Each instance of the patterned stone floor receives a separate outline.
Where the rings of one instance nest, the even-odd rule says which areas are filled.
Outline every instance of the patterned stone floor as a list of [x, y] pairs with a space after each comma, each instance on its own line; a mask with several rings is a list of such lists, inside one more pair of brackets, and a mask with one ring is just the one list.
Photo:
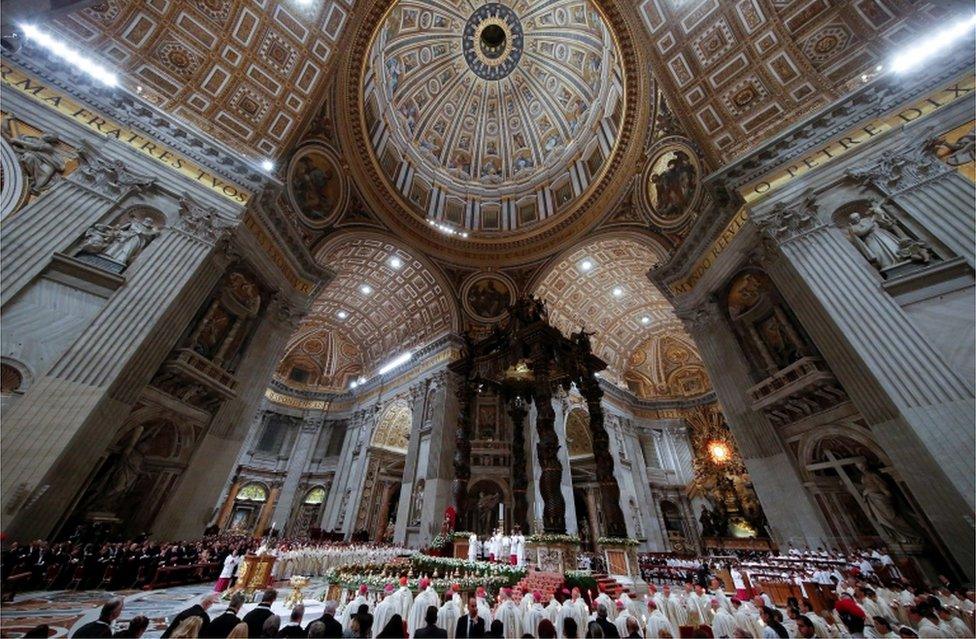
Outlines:
[[[132, 617], [141, 614], [150, 618], [150, 625], [144, 637], [151, 638], [159, 637], [168, 625], [173, 616], [199, 599], [212, 590], [212, 582], [150, 591], [123, 590], [111, 592], [99, 590], [79, 591], [37, 591], [18, 594], [12, 603], [5, 603], [0, 609], [0, 637], [19, 637], [30, 628], [45, 622], [51, 627], [53, 637], [70, 636], [72, 629], [97, 618], [100, 607], [113, 596], [125, 597], [125, 605], [117, 627], [123, 628]], [[314, 579], [305, 591], [308, 598], [320, 598], [325, 588], [323, 579]], [[226, 605], [217, 605], [210, 611], [220, 615]], [[287, 584], [283, 582], [277, 585], [284, 596]]]

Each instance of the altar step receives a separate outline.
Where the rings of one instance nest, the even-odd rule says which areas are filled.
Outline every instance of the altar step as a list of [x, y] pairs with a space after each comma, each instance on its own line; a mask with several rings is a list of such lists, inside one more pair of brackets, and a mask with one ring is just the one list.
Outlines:
[[522, 588], [522, 592], [530, 596], [533, 591], [537, 590], [542, 593], [542, 601], [543, 605], [547, 605], [551, 595], [555, 593], [561, 588], [564, 583], [564, 578], [561, 573], [549, 572], [529, 572], [516, 586]]
[[629, 588], [620, 584], [617, 580], [605, 573], [593, 573], [593, 577], [597, 582], [599, 590], [608, 594], [612, 599], [616, 599], [622, 593], [632, 594]]

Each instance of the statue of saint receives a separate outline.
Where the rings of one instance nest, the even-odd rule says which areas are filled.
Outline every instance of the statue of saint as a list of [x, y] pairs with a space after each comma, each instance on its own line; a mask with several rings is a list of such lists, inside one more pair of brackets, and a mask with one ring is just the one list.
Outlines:
[[849, 223], [848, 230], [853, 242], [868, 261], [880, 271], [901, 261], [899, 254], [900, 243], [898, 237], [891, 231], [879, 225], [875, 216], [863, 217], [858, 213], [852, 213], [849, 217]]
[[862, 499], [866, 507], [868, 516], [874, 520], [876, 524], [888, 534], [900, 541], [907, 541], [917, 539], [908, 526], [897, 512], [892, 493], [882, 477], [862, 463], [857, 463], [857, 468], [861, 475], [859, 488]]
[[94, 254], [124, 265], [129, 265], [136, 255], [160, 234], [160, 230], [149, 216], [142, 218], [133, 218], [124, 223], [117, 225], [94, 224], [87, 232], [78, 253], [83, 254]]
[[24, 135], [8, 140], [17, 154], [24, 169], [30, 179], [32, 192], [39, 193], [47, 187], [56, 173], [61, 173], [66, 169], [63, 161], [55, 147], [60, 141], [57, 135], [48, 133], [40, 136]]
[[701, 527], [702, 536], [707, 537], [716, 535], [713, 519], [711, 514], [704, 504], [702, 504], [699, 520]]

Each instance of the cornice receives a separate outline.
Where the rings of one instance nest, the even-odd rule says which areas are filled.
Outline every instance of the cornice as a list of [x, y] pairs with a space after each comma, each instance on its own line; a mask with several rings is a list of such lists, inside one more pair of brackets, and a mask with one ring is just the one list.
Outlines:
[[255, 160], [242, 157], [238, 152], [193, 127], [190, 123], [175, 118], [122, 87], [107, 87], [85, 74], [77, 72], [55, 58], [45, 50], [22, 38], [16, 38], [21, 46], [15, 52], [4, 48], [3, 57], [32, 74], [45, 83], [55, 87], [90, 107], [96, 112], [157, 140], [216, 174], [255, 193], [270, 185], [281, 185], [273, 177], [263, 174], [254, 167]]

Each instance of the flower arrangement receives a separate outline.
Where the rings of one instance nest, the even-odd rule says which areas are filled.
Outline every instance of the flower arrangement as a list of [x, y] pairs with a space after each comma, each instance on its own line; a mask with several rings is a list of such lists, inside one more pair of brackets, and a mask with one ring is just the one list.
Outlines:
[[490, 593], [495, 594], [500, 588], [514, 585], [526, 575], [526, 569], [507, 565], [484, 562], [472, 562], [460, 559], [437, 557], [416, 553], [409, 559], [409, 565], [392, 567], [388, 564], [372, 564], [350, 565], [330, 570], [325, 574], [326, 581], [347, 589], [356, 589], [363, 583], [372, 591], [381, 591], [387, 583], [396, 583], [400, 575], [407, 571], [406, 586], [415, 592], [420, 589], [420, 581], [423, 575], [433, 575], [430, 579], [431, 585], [437, 592], [444, 592], [456, 586], [463, 591], [473, 591], [481, 585]]
[[580, 538], [576, 535], [551, 533], [531, 534], [525, 540], [530, 543], [549, 545], [554, 544], [580, 544]]
[[603, 546], [605, 545], [614, 546], [636, 546], [640, 544], [639, 540], [632, 538], [599, 537], [596, 544]]
[[452, 535], [452, 539], [462, 539], [467, 540], [473, 533], [465, 531], [455, 531]]
[[565, 571], [564, 576], [567, 588], [578, 587], [584, 593], [591, 592], [595, 592], [599, 590], [598, 584], [596, 580], [592, 575], [592, 571], [588, 570]]
[[453, 541], [453, 536], [451, 533], [443, 534], [445, 533], [440, 533], [433, 538], [430, 544], [430, 548], [440, 550], [450, 547]]

